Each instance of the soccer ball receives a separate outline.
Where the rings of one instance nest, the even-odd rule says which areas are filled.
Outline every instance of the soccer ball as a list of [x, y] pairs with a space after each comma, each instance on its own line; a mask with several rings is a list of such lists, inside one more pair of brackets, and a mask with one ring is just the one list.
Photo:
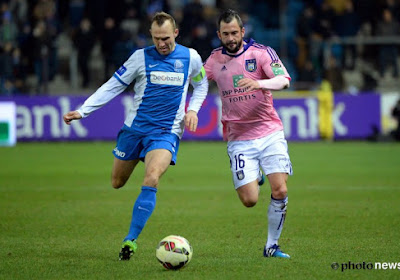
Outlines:
[[189, 263], [191, 259], [193, 254], [193, 250], [187, 239], [183, 237], [175, 235], [171, 235], [166, 237], [160, 241], [156, 250], [156, 257], [161, 264], [168, 270], [177, 270], [182, 268]]

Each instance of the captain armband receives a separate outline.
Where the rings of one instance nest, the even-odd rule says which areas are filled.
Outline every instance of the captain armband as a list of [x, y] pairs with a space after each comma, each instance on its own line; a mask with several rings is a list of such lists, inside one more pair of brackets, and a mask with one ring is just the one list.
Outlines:
[[192, 76], [192, 81], [195, 82], [200, 82], [206, 75], [206, 73], [204, 67], [202, 66], [199, 74], [193, 77]]

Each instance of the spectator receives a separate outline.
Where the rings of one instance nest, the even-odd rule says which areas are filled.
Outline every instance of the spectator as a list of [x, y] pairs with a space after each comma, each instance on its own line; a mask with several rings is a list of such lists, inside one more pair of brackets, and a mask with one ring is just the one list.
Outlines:
[[[398, 51], [397, 46], [392, 44], [383, 44], [385, 45], [380, 45], [379, 50], [379, 64], [380, 74], [382, 78], [386, 71], [388, 66], [393, 66], [393, 75], [396, 79], [399, 75], [398, 64], [397, 65]], [[383, 21], [379, 22], [377, 26], [377, 30], [376, 35], [381, 36], [395, 36], [399, 35], [400, 24], [394, 19], [390, 10], [385, 8], [382, 13]]]
[[[335, 16], [334, 21], [334, 29], [336, 34], [340, 37], [353, 37], [357, 35], [360, 29], [361, 25], [361, 21], [358, 15], [354, 10], [354, 6], [352, 0], [347, 0], [345, 3], [345, 8], [342, 14]], [[355, 65], [356, 51], [356, 46], [353, 44], [345, 44], [344, 47], [344, 51], [342, 57], [342, 66], [346, 69], [353, 70]]]
[[22, 72], [23, 86], [17, 87], [22, 89], [21, 93], [29, 93], [28, 83], [25, 82], [27, 76], [32, 73], [33, 65], [34, 49], [33, 51], [32, 44], [33, 40], [32, 27], [29, 21], [26, 21], [21, 27], [18, 37], [18, 46], [19, 52], [20, 68], [23, 69]]
[[191, 42], [189, 46], [193, 48], [196, 48], [203, 61], [207, 58], [213, 49], [212, 44], [211, 46], [212, 38], [208, 32], [207, 28], [205, 24], [197, 24], [199, 25], [193, 27], [192, 30]]
[[56, 5], [54, 0], [39, 0], [34, 7], [33, 12], [35, 23], [33, 33], [34, 62], [35, 72], [38, 79], [37, 90], [40, 91], [46, 90], [49, 82], [54, 78], [57, 73], [58, 56], [57, 58], [58, 49], [56, 45], [56, 41], [59, 31], [59, 22], [58, 22]]
[[52, 47], [52, 39], [47, 29], [46, 24], [42, 19], [35, 25], [33, 32], [33, 39], [32, 43], [33, 45], [34, 65], [34, 69], [37, 79], [36, 91], [39, 93], [40, 92], [46, 91], [50, 78], [51, 72], [52, 67], [50, 66], [53, 64], [51, 55], [50, 55]]
[[19, 49], [18, 47], [13, 49], [12, 55], [13, 75], [13, 82], [16, 94], [17, 93], [22, 93], [27, 92], [27, 89], [25, 81], [27, 76], [26, 65], [25, 65], [22, 57], [20, 47]]
[[148, 17], [151, 18], [156, 12], [161, 11], [169, 12], [169, 4], [167, 0], [148, 0], [147, 3], [146, 8], [146, 12]]
[[115, 43], [113, 47], [112, 61], [112, 65], [122, 65], [137, 48], [136, 43], [138, 41], [137, 37], [134, 41], [133, 39], [128, 32], [124, 31], [126, 32], [122, 32], [120, 37]]
[[303, 68], [301, 69], [299, 69], [298, 80], [300, 82], [306, 83], [310, 85], [311, 84], [316, 82], [317, 80], [317, 74], [311, 61], [309, 60], [308, 59], [305, 63]]
[[313, 27], [314, 31], [320, 35], [323, 39], [327, 39], [331, 38], [334, 34], [333, 27], [333, 23], [335, 15], [335, 13], [332, 7], [329, 2], [324, 1], [321, 5], [320, 9], [317, 10], [316, 21], [315, 25]]
[[[248, 11], [251, 9], [252, 15], [256, 17], [257, 15], [253, 12], [259, 12], [263, 10], [258, 8], [265, 8], [266, 6], [267, 5], [263, 5], [262, 0], [247, 1], [229, 0], [216, 0], [216, 8], [219, 10], [233, 9], [239, 11], [241, 11], [241, 9]], [[251, 4], [249, 3], [247, 2], [251, 2]]]
[[[204, 23], [203, 10], [203, 5], [202, 5], [200, 0], [195, 0], [191, 2], [190, 2], [184, 6], [183, 13], [183, 17], [182, 21], [180, 25], [180, 35], [185, 44], [191, 45], [192, 38], [192, 32], [193, 28], [200, 25]], [[195, 48], [198, 49], [200, 48]]]
[[135, 7], [131, 7], [126, 11], [126, 15], [125, 17], [121, 22], [121, 28], [122, 32], [127, 33], [127, 34], [131, 39], [135, 38], [138, 33], [140, 25], [140, 22], [139, 17], [137, 11]]
[[[258, 22], [256, 18], [250, 16], [248, 13], [244, 12], [239, 16], [241, 16], [243, 24], [245, 28], [246, 32], [246, 37], [249, 38], [253, 38], [254, 36], [254, 32], [256, 28], [260, 23], [261, 22]], [[218, 37], [216, 39], [220, 40], [218, 38]]]
[[301, 71], [304, 67], [306, 62], [309, 58], [309, 52], [311, 37], [315, 23], [316, 19], [315, 18], [315, 12], [313, 6], [306, 6], [302, 13], [299, 17], [297, 21], [297, 36], [296, 41], [298, 49], [297, 59], [296, 60], [297, 68]]
[[344, 87], [344, 80], [342, 70], [337, 60], [334, 56], [330, 56], [328, 60], [328, 64], [325, 70], [324, 71], [324, 79], [326, 79], [331, 84], [333, 92], [338, 92], [343, 91]]
[[5, 90], [5, 93], [10, 94], [10, 87], [12, 82], [13, 74], [13, 62], [12, 55], [13, 47], [11, 42], [6, 42], [4, 45], [3, 50], [0, 54], [0, 83], [2, 84], [2, 88], [6, 89], [5, 85], [7, 84], [7, 90]]
[[398, 2], [398, 0], [385, 0], [383, 6], [384, 9], [386, 9], [390, 10], [392, 14], [394, 19], [399, 22], [400, 20], [400, 6]]
[[110, 17], [105, 19], [104, 25], [104, 29], [103, 33], [101, 37], [101, 47], [104, 63], [104, 73], [103, 77], [104, 81], [108, 80], [112, 72], [116, 71], [116, 67], [113, 63], [113, 49], [115, 44], [119, 39], [121, 35], [120, 29], [117, 27], [114, 19]]
[[24, 77], [25, 79], [25, 71], [22, 65], [21, 60], [21, 53], [18, 47], [14, 47], [9, 41], [4, 46], [3, 50], [0, 53], [0, 86], [2, 95], [8, 95], [25, 90]]
[[359, 16], [361, 21], [361, 24], [371, 24], [372, 28], [374, 26], [379, 17], [378, 15], [377, 17], [377, 11], [379, 11], [379, 6], [378, 1], [374, 0], [356, 0], [358, 1], [354, 1], [354, 6], [355, 10]]
[[79, 28], [84, 16], [85, 5], [85, 1], [83, 0], [75, 0], [71, 1], [68, 2], [70, 2], [68, 7], [69, 11], [69, 22], [70, 26], [72, 29], [76, 29]]
[[13, 19], [11, 11], [8, 9], [8, 5], [4, 3], [3, 2], [2, 9], [3, 11], [1, 21], [3, 22], [0, 26], [0, 47], [2, 47], [9, 42], [14, 46], [16, 45], [17, 41], [18, 32], [18, 28]]
[[323, 56], [323, 52], [324, 42], [332, 37], [334, 33], [332, 27], [333, 20], [334, 16], [334, 11], [328, 2], [324, 1], [321, 5], [320, 9], [317, 10], [315, 23], [313, 26], [313, 32], [311, 36], [310, 49], [309, 47], [310, 54], [310, 58], [313, 64], [315, 70], [317, 74], [317, 79], [320, 80], [324, 70], [322, 60]]
[[78, 52], [78, 66], [80, 71], [82, 75], [82, 87], [87, 88], [90, 82], [89, 67], [90, 56], [96, 40], [95, 34], [90, 21], [88, 18], [83, 18], [78, 29], [74, 39], [74, 45]]
[[27, 0], [10, 0], [9, 3], [9, 7], [12, 14], [15, 19], [16, 24], [20, 27], [23, 24], [28, 20], [28, 5]]
[[43, 20], [52, 19], [50, 18], [55, 18], [56, 10], [56, 5], [54, 1], [52, 0], [39, 0], [35, 6], [34, 5], [33, 13], [34, 19], [38, 21]]

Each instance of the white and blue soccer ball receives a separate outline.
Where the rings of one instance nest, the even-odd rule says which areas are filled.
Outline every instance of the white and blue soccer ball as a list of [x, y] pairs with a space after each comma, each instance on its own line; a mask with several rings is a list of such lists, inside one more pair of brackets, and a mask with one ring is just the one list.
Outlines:
[[161, 264], [168, 270], [177, 270], [182, 268], [186, 266], [190, 261], [193, 255], [193, 251], [192, 247], [186, 238], [176, 235], [169, 235], [161, 240], [158, 245], [156, 251], [156, 257]]

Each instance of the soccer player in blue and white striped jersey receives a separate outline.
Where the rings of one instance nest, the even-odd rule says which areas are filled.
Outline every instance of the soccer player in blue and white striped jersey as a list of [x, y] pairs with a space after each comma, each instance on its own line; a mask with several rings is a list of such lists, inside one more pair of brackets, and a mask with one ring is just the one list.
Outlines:
[[[175, 165], [179, 144], [185, 126], [192, 131], [196, 131], [198, 120], [197, 114], [206, 96], [208, 89], [208, 83], [201, 58], [195, 50], [176, 43], [175, 40], [179, 33], [174, 18], [167, 13], [159, 12], [152, 18], [150, 31], [154, 45], [134, 52], [126, 62], [115, 72], [113, 76], [85, 101], [81, 108], [64, 115], [65, 124], [70, 124], [72, 120], [84, 118], [94, 111], [100, 108], [116, 96], [121, 93], [135, 80], [134, 94], [134, 105], [130, 110], [118, 135], [117, 144], [113, 152], [115, 158], [112, 170], [112, 186], [116, 189], [121, 188], [126, 183], [134, 169], [140, 160], [145, 163], [145, 174], [142, 185], [141, 191], [134, 205], [129, 232], [123, 241], [119, 256], [119, 260], [129, 260], [137, 249], [136, 241], [138, 237], [154, 209], [156, 201], [156, 194], [160, 178], [170, 165]], [[193, 93], [185, 115], [185, 108], [186, 98], [189, 82], [193, 87]]]

